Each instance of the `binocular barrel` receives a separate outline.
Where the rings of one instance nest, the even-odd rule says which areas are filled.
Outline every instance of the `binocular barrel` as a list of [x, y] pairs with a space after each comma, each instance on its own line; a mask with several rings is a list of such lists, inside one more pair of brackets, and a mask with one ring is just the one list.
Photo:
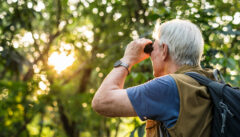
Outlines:
[[151, 53], [153, 50], [153, 43], [149, 43], [151, 44], [147, 44], [144, 49], [144, 52], [148, 54], [152, 54]]

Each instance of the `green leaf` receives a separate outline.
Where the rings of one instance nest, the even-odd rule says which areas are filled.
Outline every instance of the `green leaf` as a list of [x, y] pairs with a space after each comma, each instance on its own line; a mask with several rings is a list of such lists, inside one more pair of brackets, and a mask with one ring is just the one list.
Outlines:
[[136, 128], [131, 132], [129, 137], [134, 137], [134, 134], [136, 130]]
[[138, 129], [138, 137], [143, 137], [145, 132], [145, 128], [146, 124], [141, 125]]

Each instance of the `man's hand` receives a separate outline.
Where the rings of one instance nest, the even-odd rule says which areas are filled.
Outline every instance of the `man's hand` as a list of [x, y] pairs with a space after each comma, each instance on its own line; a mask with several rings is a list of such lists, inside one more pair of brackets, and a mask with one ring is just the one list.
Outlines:
[[128, 44], [123, 57], [121, 60], [122, 62], [127, 63], [130, 67], [128, 68], [130, 68], [134, 65], [148, 58], [149, 56], [149, 54], [144, 53], [144, 49], [147, 44], [152, 43], [152, 41], [148, 39], [142, 38], [140, 39], [138, 39], [133, 41]]

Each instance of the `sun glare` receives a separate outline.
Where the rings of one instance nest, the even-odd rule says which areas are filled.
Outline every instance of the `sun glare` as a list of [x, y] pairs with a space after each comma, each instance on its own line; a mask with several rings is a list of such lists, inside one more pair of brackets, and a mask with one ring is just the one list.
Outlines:
[[54, 68], [57, 72], [59, 74], [68, 67], [72, 65], [75, 60], [74, 56], [73, 54], [67, 55], [65, 54], [67, 53], [61, 52], [63, 53], [53, 52], [49, 58], [48, 59], [48, 64], [52, 66], [54, 66]]

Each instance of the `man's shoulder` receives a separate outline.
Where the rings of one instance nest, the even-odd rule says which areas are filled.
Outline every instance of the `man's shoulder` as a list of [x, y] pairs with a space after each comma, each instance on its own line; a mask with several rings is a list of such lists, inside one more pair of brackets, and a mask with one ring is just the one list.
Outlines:
[[185, 74], [169, 74], [174, 80], [178, 86], [179, 88], [180, 83], [182, 85], [186, 85], [186, 86], [190, 85], [194, 85], [199, 86], [199, 83], [195, 80], [189, 76]]
[[165, 75], [163, 76], [154, 78], [153, 81], [158, 82], [164, 83], [167, 84], [175, 84], [175, 82], [174, 78], [170, 75]]

